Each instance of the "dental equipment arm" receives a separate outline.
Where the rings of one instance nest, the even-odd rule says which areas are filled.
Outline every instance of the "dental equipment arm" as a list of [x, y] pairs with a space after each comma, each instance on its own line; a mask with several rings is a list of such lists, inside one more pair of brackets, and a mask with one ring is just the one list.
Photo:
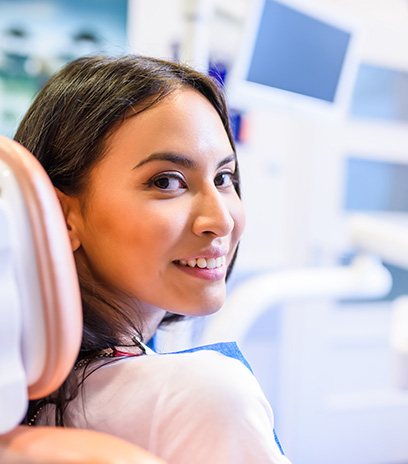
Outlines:
[[[396, 220], [364, 215], [356, 215], [351, 218], [350, 224], [353, 242], [358, 246], [374, 253], [386, 262], [395, 265], [404, 269], [408, 269], [408, 220], [400, 218]], [[393, 380], [395, 385], [400, 388], [408, 389], [408, 296], [401, 296], [392, 303], [391, 318], [390, 343], [392, 352], [393, 370]]]
[[367, 255], [360, 255], [355, 258], [351, 265], [328, 268], [312, 268], [295, 271], [284, 271], [267, 273], [250, 279], [237, 287], [230, 295], [222, 310], [214, 317], [210, 318], [203, 334], [203, 343], [209, 343], [222, 340], [230, 340], [241, 341], [255, 321], [271, 306], [282, 302], [327, 297], [335, 299], [342, 298], [377, 298], [386, 294], [391, 288], [391, 277], [389, 273], [379, 260]]

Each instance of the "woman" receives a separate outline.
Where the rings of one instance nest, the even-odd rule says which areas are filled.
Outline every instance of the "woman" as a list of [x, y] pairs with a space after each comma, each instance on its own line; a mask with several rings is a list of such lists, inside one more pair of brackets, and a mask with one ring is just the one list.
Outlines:
[[231, 270], [244, 222], [239, 192], [238, 167], [223, 94], [212, 80], [184, 66], [151, 58], [129, 56], [117, 59], [102, 57], [81, 58], [69, 64], [50, 80], [40, 93], [22, 121], [14, 138], [36, 155], [53, 182], [63, 210], [80, 280], [84, 318], [84, 331], [81, 349], [75, 369], [61, 389], [49, 398], [31, 405], [28, 420], [30, 424], [45, 423], [90, 428], [120, 436], [141, 446], [171, 463], [287, 463], [274, 436], [272, 411], [254, 377], [241, 362], [210, 347], [184, 353], [157, 355], [150, 353], [144, 344], [150, 340], [161, 323], [183, 316], [206, 315], [217, 311], [224, 302], [226, 277]]

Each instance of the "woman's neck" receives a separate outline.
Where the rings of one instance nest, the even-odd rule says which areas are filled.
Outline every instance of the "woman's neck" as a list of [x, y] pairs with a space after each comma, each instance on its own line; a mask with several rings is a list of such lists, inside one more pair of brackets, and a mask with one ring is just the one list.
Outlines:
[[143, 341], [146, 343], [152, 338], [166, 314], [166, 311], [157, 307], [144, 305], [143, 312], [142, 310], [141, 315], [143, 322]]

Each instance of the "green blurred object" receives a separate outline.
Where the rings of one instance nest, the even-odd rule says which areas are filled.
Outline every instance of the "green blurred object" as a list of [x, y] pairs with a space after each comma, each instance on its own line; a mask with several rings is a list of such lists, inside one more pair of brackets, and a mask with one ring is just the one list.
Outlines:
[[27, 109], [36, 93], [54, 72], [67, 62], [84, 55], [97, 54], [119, 55], [127, 52], [127, 33], [126, 29], [128, 4], [128, 0], [36, 0], [0, 0], [0, 134], [12, 137], [21, 118]]

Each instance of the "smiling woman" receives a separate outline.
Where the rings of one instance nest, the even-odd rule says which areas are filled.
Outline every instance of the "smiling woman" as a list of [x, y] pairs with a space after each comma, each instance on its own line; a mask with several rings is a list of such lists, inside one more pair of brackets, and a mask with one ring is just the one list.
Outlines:
[[185, 66], [150, 58], [128, 56], [116, 59], [101, 57], [83, 58], [70, 63], [47, 83], [22, 121], [15, 138], [38, 157], [53, 182], [64, 213], [80, 282], [84, 319], [84, 334], [76, 367], [62, 388], [49, 397], [32, 403], [26, 421], [32, 425], [47, 423], [89, 428], [114, 434], [140, 445], [171, 463], [287, 463], [274, 436], [272, 412], [258, 384], [235, 347], [225, 344], [158, 356], [145, 346], [162, 322], [170, 317], [206, 315], [217, 311], [225, 301], [226, 279], [231, 270], [244, 223], [244, 217], [239, 192], [238, 166], [224, 98], [220, 90], [212, 80]]
[[[138, 300], [138, 312], [143, 315], [148, 336], [156, 330], [157, 323], [164, 315], [164, 309], [178, 314], [189, 315], [207, 314], [219, 309], [225, 299], [225, 281], [226, 267], [232, 260], [243, 226], [242, 205], [233, 184], [236, 168], [235, 156], [229, 156], [233, 149], [217, 112], [204, 96], [192, 89], [179, 89], [159, 103], [135, 116], [128, 116], [109, 138], [104, 158], [91, 170], [86, 189], [74, 197], [59, 193], [70, 228], [70, 236], [76, 253], [86, 259], [100, 280]], [[206, 259], [224, 258], [225, 265], [209, 270]], [[191, 262], [194, 258], [202, 267], [183, 266], [181, 262]]]

